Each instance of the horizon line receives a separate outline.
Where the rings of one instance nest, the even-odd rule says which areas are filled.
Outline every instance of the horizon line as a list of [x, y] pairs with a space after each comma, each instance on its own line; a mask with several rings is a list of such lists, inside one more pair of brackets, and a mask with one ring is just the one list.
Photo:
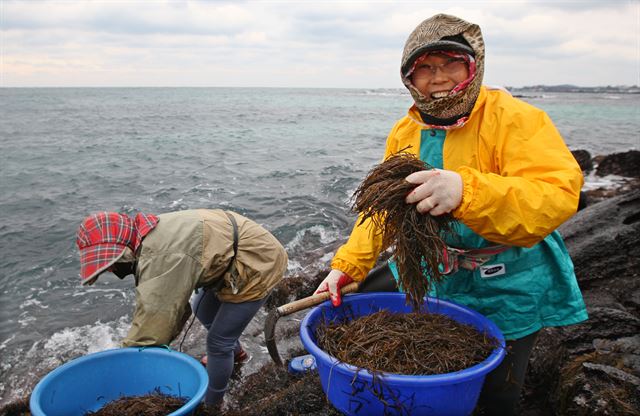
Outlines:
[[[197, 86], [175, 85], [156, 85], [152, 86], [128, 85], [100, 86], [91, 85], [63, 86], [48, 85], [42, 86], [8, 86], [0, 85], [0, 89], [17, 89], [21, 88], [25, 89], [48, 88], [129, 88], [231, 88], [254, 89], [320, 89], [367, 90], [406, 90], [403, 86], [393, 87], [339, 87], [295, 86], [225, 86], [201, 85]], [[592, 89], [605, 88], [628, 89], [640, 89], [638, 85], [630, 85], [626, 84], [612, 85], [585, 86], [570, 84], [534, 84], [523, 86], [501, 86], [508, 89], [519, 89], [548, 87], [560, 88], [575, 88]]]

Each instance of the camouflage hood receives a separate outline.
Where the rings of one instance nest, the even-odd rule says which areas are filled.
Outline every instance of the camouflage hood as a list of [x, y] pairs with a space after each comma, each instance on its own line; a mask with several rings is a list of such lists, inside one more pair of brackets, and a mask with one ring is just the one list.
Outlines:
[[[426, 123], [441, 126], [458, 126], [463, 124], [473, 108], [481, 87], [484, 69], [484, 43], [479, 26], [453, 16], [444, 14], [439, 14], [425, 20], [415, 28], [406, 41], [402, 57], [401, 72], [402, 81], [411, 93], [417, 107]], [[471, 60], [475, 62], [475, 68], [467, 85], [461, 89], [455, 88], [449, 96], [437, 99], [432, 99], [421, 94], [412, 83], [411, 78], [408, 74], [416, 60], [425, 53], [433, 50], [455, 50], [469, 55]]]

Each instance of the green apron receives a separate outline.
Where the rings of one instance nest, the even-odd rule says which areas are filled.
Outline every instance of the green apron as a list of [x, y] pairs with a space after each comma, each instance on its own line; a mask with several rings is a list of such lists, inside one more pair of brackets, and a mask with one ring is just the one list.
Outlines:
[[[460, 269], [444, 278], [439, 284], [432, 285], [430, 295], [464, 305], [491, 319], [501, 330], [507, 340], [518, 339], [535, 332], [544, 327], [563, 326], [577, 323], [588, 319], [588, 314], [576, 278], [570, 256], [558, 231], [554, 231], [539, 243], [530, 248], [513, 247], [497, 255], [475, 270]], [[443, 168], [443, 147], [446, 135], [445, 130], [429, 129], [421, 132], [420, 158], [434, 168]], [[454, 236], [447, 239], [447, 244], [453, 247], [465, 249], [483, 248], [494, 244], [483, 238], [461, 223], [456, 223]], [[398, 270], [393, 258], [388, 261], [394, 276], [398, 281]]]

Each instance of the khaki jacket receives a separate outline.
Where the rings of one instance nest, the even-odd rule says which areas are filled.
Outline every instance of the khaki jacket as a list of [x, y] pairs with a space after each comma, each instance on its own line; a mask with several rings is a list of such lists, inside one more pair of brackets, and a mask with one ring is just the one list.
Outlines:
[[157, 226], [144, 238], [137, 253], [136, 282], [136, 305], [131, 328], [123, 342], [123, 346], [136, 346], [169, 344], [180, 332], [191, 313], [189, 299], [195, 289], [221, 285], [217, 295], [221, 301], [235, 303], [263, 299], [281, 279], [287, 266], [287, 254], [275, 237], [258, 224], [236, 213], [230, 212], [236, 220], [238, 227], [238, 251], [234, 261], [235, 273], [226, 271], [233, 258], [233, 226], [224, 211], [199, 209], [160, 214]]

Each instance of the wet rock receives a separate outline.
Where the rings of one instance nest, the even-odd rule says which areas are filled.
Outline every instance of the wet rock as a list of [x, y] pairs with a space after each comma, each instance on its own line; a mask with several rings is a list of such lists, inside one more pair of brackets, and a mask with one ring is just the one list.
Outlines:
[[[337, 416], [341, 414], [330, 405], [324, 396], [317, 373], [310, 373], [302, 375], [294, 375], [289, 373], [286, 368], [277, 366], [272, 363], [264, 365], [260, 372], [247, 377], [243, 383], [234, 387], [229, 393], [229, 398], [224, 414], [228, 416], [238, 416], [257, 415], [268, 416], [291, 415], [316, 415]], [[297, 355], [305, 354], [304, 350], [300, 349], [294, 352]]]
[[640, 189], [640, 178], [618, 178], [613, 184], [584, 191], [586, 199], [587, 205], [602, 201], [627, 193]]
[[570, 252], [589, 313], [589, 320], [581, 324], [562, 328], [549, 328], [542, 331], [532, 354], [526, 386], [524, 405], [529, 408], [546, 409], [547, 414], [598, 415], [640, 414], [640, 389], [638, 382], [640, 374], [640, 281], [638, 274], [640, 263], [640, 191], [636, 190], [593, 205], [582, 211], [559, 228]]
[[22, 398], [18, 399], [0, 408], [0, 416], [30, 416], [31, 414], [29, 410], [29, 396]]
[[[579, 149], [571, 151], [582, 170], [584, 175], [588, 176], [592, 174], [599, 177], [613, 175], [615, 176], [610, 182], [605, 185], [594, 187], [592, 185], [581, 192], [578, 210], [582, 210], [587, 206], [640, 188], [640, 176], [638, 174], [640, 170], [639, 159], [640, 152], [634, 150], [626, 152], [607, 155], [599, 155], [592, 157], [590, 153], [585, 150]], [[597, 169], [594, 174], [594, 167]]]
[[622, 153], [616, 153], [605, 156], [598, 164], [596, 170], [597, 176], [615, 175], [627, 177], [633, 177], [637, 178], [640, 177], [640, 151], [636, 150], [632, 150]]
[[619, 358], [614, 354], [602, 355], [594, 352], [594, 354], [578, 357], [565, 366], [561, 379], [560, 388], [554, 396], [557, 400], [557, 414], [594, 415], [610, 415], [637, 414], [640, 407], [640, 390], [639, 385], [640, 379], [624, 370], [616, 367]]
[[311, 296], [317, 287], [329, 271], [330, 270], [321, 270], [312, 276], [300, 275], [291, 276], [284, 279], [276, 286], [269, 296], [265, 305], [265, 309], [271, 309], [290, 302], [301, 297]]
[[[573, 217], [559, 228], [573, 261], [576, 273], [583, 290], [606, 285], [626, 301], [638, 287], [637, 281], [638, 271], [637, 267], [640, 262], [640, 244], [638, 244], [640, 227], [640, 189], [590, 206]], [[624, 286], [627, 281], [631, 286]]]

